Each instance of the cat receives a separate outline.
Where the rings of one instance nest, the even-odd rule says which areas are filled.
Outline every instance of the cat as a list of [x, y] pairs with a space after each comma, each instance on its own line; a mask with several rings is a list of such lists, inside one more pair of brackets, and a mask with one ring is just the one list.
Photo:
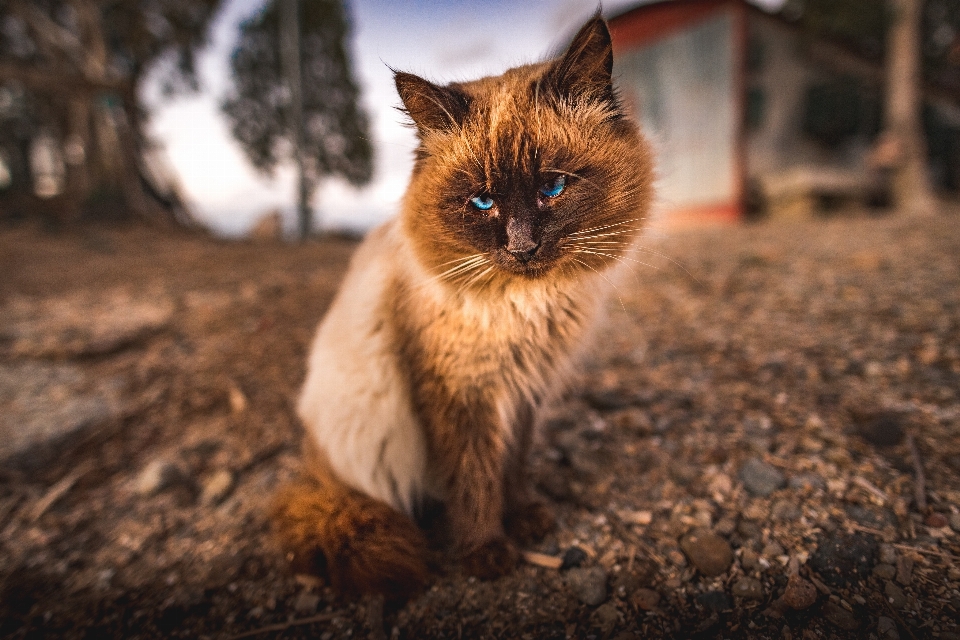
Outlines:
[[545, 534], [554, 523], [549, 508], [535, 500], [524, 474], [536, 417], [569, 383], [606, 299], [616, 270], [622, 267], [640, 236], [652, 197], [652, 159], [646, 142], [621, 105], [612, 81], [612, 46], [606, 22], [597, 14], [581, 28], [564, 54], [555, 60], [512, 68], [500, 76], [440, 86], [412, 74], [394, 71], [397, 90], [419, 139], [413, 171], [398, 217], [372, 231], [356, 251], [340, 290], [319, 327], [308, 358], [308, 371], [297, 408], [309, 435], [305, 478], [279, 492], [273, 514], [280, 533], [296, 558], [327, 574], [335, 588], [403, 596], [423, 586], [430, 576], [427, 540], [413, 519], [426, 498], [443, 502], [452, 544], [468, 574], [491, 578], [511, 570], [519, 558], [516, 545]]

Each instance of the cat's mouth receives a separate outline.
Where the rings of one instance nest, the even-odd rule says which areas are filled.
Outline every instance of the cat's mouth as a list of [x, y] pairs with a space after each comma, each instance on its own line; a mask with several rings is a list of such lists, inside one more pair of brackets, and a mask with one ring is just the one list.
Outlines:
[[521, 249], [504, 247], [499, 253], [499, 266], [509, 273], [526, 277], [538, 277], [549, 271], [554, 261], [549, 255], [549, 251], [544, 248], [540, 242], [535, 245]]

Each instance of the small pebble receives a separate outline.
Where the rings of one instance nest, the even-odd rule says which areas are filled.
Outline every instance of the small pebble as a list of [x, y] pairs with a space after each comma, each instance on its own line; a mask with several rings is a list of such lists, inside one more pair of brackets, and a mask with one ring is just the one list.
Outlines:
[[788, 581], [783, 597], [783, 602], [788, 606], [796, 610], [800, 610], [805, 609], [813, 605], [817, 598], [817, 589], [812, 583], [798, 576], [791, 576]]
[[781, 522], [787, 522], [796, 520], [803, 514], [795, 501], [789, 500], [778, 500], [772, 506], [770, 516], [773, 520]]
[[891, 564], [882, 563], [875, 566], [872, 572], [874, 576], [881, 580], [892, 580], [896, 575], [896, 567]]
[[696, 598], [699, 604], [712, 611], [717, 612], [726, 611], [732, 609], [732, 604], [727, 594], [722, 591], [716, 590], [699, 594]]
[[960, 532], [960, 513], [951, 513], [949, 517], [949, 524], [952, 529], [956, 532]]
[[571, 546], [564, 554], [560, 570], [564, 570], [581, 566], [587, 559], [587, 554], [582, 548], [575, 546]]
[[934, 512], [927, 516], [924, 523], [927, 526], [935, 528], [941, 528], [946, 527], [949, 523], [949, 521], [945, 515], [938, 512]]
[[601, 567], [590, 567], [588, 568], [578, 568], [570, 569], [566, 575], [567, 585], [583, 603], [589, 606], [597, 606], [607, 599], [607, 572]]
[[740, 536], [748, 540], [758, 539], [762, 534], [762, 529], [757, 523], [749, 520], [741, 520], [737, 526], [737, 531]]
[[848, 631], [853, 631], [859, 629], [859, 622], [855, 616], [844, 608], [832, 601], [827, 601], [824, 605], [822, 611], [825, 618], [834, 625], [841, 629]]
[[744, 571], [751, 572], [760, 568], [759, 555], [751, 549], [747, 548], [742, 551], [740, 559], [740, 564]]
[[732, 534], [736, 529], [736, 523], [733, 518], [725, 517], [719, 520], [714, 527], [714, 531], [719, 535], [726, 537]]
[[906, 556], [902, 555], [897, 559], [896, 568], [896, 581], [902, 585], [907, 586], [912, 582], [913, 560]]
[[878, 558], [879, 562], [891, 565], [895, 564], [897, 560], [897, 555], [896, 550], [892, 544], [885, 543], [880, 545], [878, 552]]
[[688, 534], [681, 539], [680, 546], [693, 565], [705, 576], [715, 576], [725, 572], [733, 562], [733, 553], [729, 544], [726, 540], [707, 530], [697, 530]]
[[739, 476], [746, 490], [753, 496], [766, 497], [786, 485], [786, 478], [779, 470], [757, 458], [751, 458], [745, 462], [741, 468]]
[[877, 623], [877, 632], [881, 640], [899, 640], [900, 636], [897, 629], [896, 623], [891, 618], [880, 616]]
[[805, 473], [789, 478], [788, 483], [788, 487], [795, 490], [805, 491], [822, 490], [826, 488], [824, 481], [819, 475], [812, 473]]
[[234, 481], [233, 475], [229, 470], [222, 469], [217, 471], [204, 482], [201, 494], [201, 503], [205, 505], [216, 505], [223, 501], [233, 487]]
[[603, 635], [607, 637], [620, 622], [620, 614], [615, 604], [609, 602], [599, 606], [595, 611], [592, 617], [600, 628]]
[[732, 588], [732, 594], [736, 597], [740, 597], [749, 599], [760, 600], [764, 597], [764, 593], [762, 585], [757, 579], [746, 577], [737, 581]]
[[772, 541], [765, 545], [762, 551], [762, 555], [771, 558], [775, 558], [779, 556], [784, 554], [784, 548], [778, 542]]
[[901, 588], [891, 581], [885, 583], [884, 594], [890, 605], [896, 609], [901, 609], [905, 607], [907, 603], [906, 597]]
[[635, 591], [631, 599], [634, 605], [640, 609], [647, 611], [655, 609], [660, 600], [660, 594], [652, 589], [642, 588]]
[[294, 604], [294, 608], [296, 612], [302, 615], [311, 615], [315, 613], [320, 602], [320, 598], [318, 595], [304, 591], [299, 594], [296, 599]]
[[138, 477], [136, 485], [137, 492], [141, 495], [147, 496], [155, 494], [174, 485], [186, 482], [187, 478], [178, 465], [166, 459], [154, 459], [145, 466]]

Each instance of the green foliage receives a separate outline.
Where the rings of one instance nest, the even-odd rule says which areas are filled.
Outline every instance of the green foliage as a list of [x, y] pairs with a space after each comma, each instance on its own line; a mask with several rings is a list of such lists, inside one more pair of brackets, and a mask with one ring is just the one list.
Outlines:
[[[359, 89], [353, 77], [347, 48], [348, 26], [344, 8], [339, 0], [306, 0], [299, 3], [304, 142], [307, 179], [315, 187], [323, 176], [338, 175], [355, 185], [365, 184], [371, 178], [373, 151], [368, 139], [368, 119], [359, 105]], [[234, 135], [255, 167], [269, 175], [279, 162], [286, 143], [292, 140], [288, 91], [282, 71], [280, 47], [280, 9], [278, 0], [271, 0], [261, 12], [242, 24], [240, 38], [231, 58], [234, 88], [222, 105]]]

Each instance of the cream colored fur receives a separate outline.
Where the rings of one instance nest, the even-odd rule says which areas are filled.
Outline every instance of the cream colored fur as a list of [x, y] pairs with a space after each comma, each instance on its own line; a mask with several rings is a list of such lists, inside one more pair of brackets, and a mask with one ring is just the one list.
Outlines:
[[[401, 231], [399, 220], [390, 221], [370, 234], [355, 254], [347, 277], [316, 334], [308, 361], [308, 374], [298, 403], [298, 413], [341, 481], [410, 515], [423, 494], [443, 499], [430, 471], [424, 434], [411, 404], [408, 385], [398, 366], [396, 353], [390, 342], [393, 321], [384, 301], [390, 298], [385, 288], [398, 280], [407, 284], [416, 301], [412, 306], [429, 319], [444, 310], [444, 322], [426, 325], [427, 343], [437, 346], [433, 359], [452, 389], [482, 388], [496, 398], [504, 445], [511, 439], [510, 428], [521, 400], [542, 402], [561, 390], [573, 371], [573, 361], [587, 342], [612, 272], [604, 278], [587, 273], [576, 278], [512, 279], [496, 290], [465, 291], [426, 272], [414, 256]], [[559, 316], [558, 306], [572, 298], [585, 318], [576, 328], [574, 348], [559, 354], [550, 368], [538, 365], [522, 379], [510, 350], [519, 344], [535, 364], [540, 351], [557, 352], [548, 331], [549, 319]]]

